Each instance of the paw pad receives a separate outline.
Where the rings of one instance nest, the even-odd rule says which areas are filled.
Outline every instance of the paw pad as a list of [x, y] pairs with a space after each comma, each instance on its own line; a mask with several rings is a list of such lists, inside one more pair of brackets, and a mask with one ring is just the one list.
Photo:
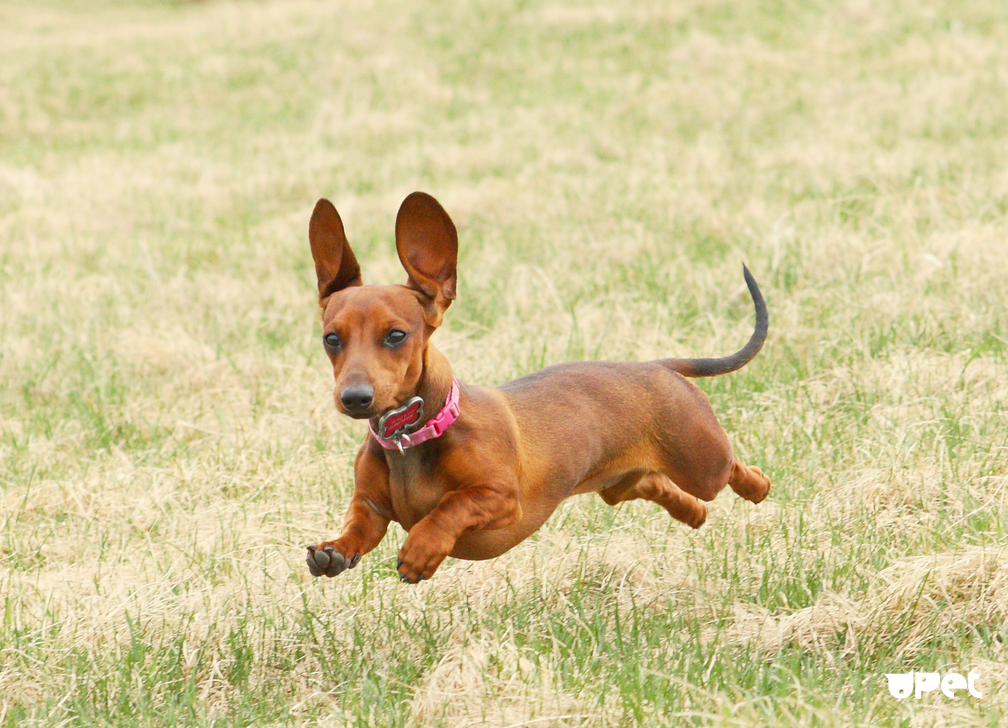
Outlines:
[[324, 575], [331, 578], [336, 576], [348, 568], [354, 568], [360, 560], [360, 554], [356, 554], [353, 558], [349, 559], [339, 552], [335, 550], [333, 546], [327, 545], [320, 549], [318, 547], [308, 545], [307, 550], [306, 562], [311, 574], [316, 577]]

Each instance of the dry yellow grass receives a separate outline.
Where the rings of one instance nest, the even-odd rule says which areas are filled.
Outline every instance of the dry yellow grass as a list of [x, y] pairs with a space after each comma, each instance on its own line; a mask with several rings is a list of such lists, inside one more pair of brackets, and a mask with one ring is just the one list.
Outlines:
[[[1006, 711], [1008, 295], [1008, 16], [1000, 3], [733, 2], [353, 3], [308, 2], [82, 3], [69, 1], [3, 4], [0, 13], [0, 725], [497, 725], [997, 725]], [[703, 383], [739, 451], [775, 480], [770, 499], [757, 508], [724, 494], [700, 533], [688, 532], [648, 503], [612, 509], [587, 496], [565, 504], [536, 537], [491, 563], [447, 562], [431, 582], [408, 588], [393, 578], [398, 531], [354, 571], [330, 583], [309, 578], [300, 545], [335, 533], [352, 484], [350, 466], [363, 427], [336, 416], [317, 323], [306, 223], [317, 196], [336, 202], [370, 283], [403, 278], [391, 241], [394, 209], [415, 188], [434, 193], [457, 222], [461, 237], [460, 294], [436, 340], [463, 380], [494, 384], [565, 359], [713, 355], [735, 350], [752, 328], [740, 262], [749, 262], [769, 302], [772, 335], [759, 359], [737, 375]], [[891, 699], [883, 672], [980, 670], [984, 699]]]

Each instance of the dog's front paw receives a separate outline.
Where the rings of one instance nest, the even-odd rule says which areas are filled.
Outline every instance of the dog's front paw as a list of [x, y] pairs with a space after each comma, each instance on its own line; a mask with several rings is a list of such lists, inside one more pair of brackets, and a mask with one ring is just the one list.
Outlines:
[[345, 570], [354, 568], [360, 561], [361, 556], [359, 552], [349, 554], [350, 550], [336, 542], [327, 542], [316, 546], [308, 545], [306, 562], [312, 576], [317, 577], [324, 575], [331, 578], [336, 576]]
[[422, 580], [429, 579], [448, 555], [454, 546], [454, 540], [451, 536], [435, 526], [426, 524], [422, 520], [409, 533], [398, 555], [397, 570], [402, 581], [410, 583], [417, 583]]

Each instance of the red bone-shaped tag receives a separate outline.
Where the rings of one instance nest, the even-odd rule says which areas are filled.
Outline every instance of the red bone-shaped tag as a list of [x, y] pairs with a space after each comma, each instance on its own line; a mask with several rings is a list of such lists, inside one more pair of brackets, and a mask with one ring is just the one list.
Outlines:
[[396, 439], [419, 424], [422, 417], [423, 401], [421, 397], [415, 397], [402, 407], [388, 412], [380, 418], [378, 430], [385, 440]]

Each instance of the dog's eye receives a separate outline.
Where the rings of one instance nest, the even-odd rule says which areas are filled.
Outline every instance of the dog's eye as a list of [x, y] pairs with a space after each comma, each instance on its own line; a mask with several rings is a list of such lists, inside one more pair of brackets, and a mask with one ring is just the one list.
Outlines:
[[340, 350], [342, 346], [342, 342], [337, 333], [331, 332], [323, 335], [323, 342], [325, 347], [328, 351], [335, 352]]
[[393, 348], [398, 346], [405, 340], [407, 336], [406, 332], [397, 329], [393, 329], [386, 335], [385, 340], [386, 345]]

